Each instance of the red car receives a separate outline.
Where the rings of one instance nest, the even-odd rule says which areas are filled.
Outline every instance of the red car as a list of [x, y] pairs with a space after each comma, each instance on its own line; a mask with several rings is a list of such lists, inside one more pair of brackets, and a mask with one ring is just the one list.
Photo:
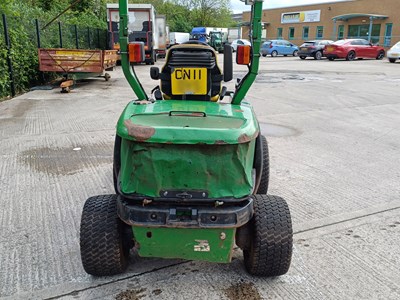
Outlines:
[[385, 51], [383, 47], [374, 45], [368, 41], [364, 39], [342, 39], [344, 40], [339, 40], [325, 47], [323, 52], [326, 57], [331, 61], [338, 58], [344, 58], [349, 61], [353, 60], [357, 58], [368, 58], [383, 59], [385, 55]]

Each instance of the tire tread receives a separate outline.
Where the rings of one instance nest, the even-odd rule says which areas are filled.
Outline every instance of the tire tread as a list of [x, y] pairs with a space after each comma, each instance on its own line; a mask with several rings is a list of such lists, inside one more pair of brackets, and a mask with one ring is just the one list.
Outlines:
[[255, 195], [254, 204], [254, 208], [255, 212], [252, 221], [252, 233], [253, 235], [250, 247], [244, 250], [244, 260], [246, 269], [250, 274], [258, 276], [279, 276], [285, 274], [289, 269], [291, 261], [293, 240], [293, 235], [292, 226], [289, 208], [285, 200], [281, 197], [266, 195]]
[[81, 219], [80, 234], [80, 246], [82, 263], [86, 272], [95, 276], [107, 276], [121, 273], [127, 268], [129, 253], [129, 249], [124, 249], [123, 242], [123, 233], [122, 229], [124, 225], [117, 215], [116, 200], [117, 195], [101, 195], [88, 198], [84, 206]]
[[267, 194], [268, 190], [269, 182], [269, 175], [270, 171], [269, 160], [269, 156], [268, 143], [266, 137], [263, 135], [261, 135], [262, 151], [262, 156], [263, 166], [261, 174], [261, 180], [258, 188], [256, 194]]

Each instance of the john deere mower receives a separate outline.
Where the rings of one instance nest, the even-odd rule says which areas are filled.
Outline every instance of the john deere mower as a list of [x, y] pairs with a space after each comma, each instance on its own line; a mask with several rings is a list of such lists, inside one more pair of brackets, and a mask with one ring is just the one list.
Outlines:
[[113, 169], [115, 194], [90, 197], [86, 202], [83, 209], [80, 232], [80, 243], [82, 263], [87, 273], [97, 276], [111, 275], [123, 272], [126, 268], [131, 250], [135, 250], [140, 257], [176, 258], [229, 264], [236, 246], [243, 250], [245, 268], [251, 274], [259, 276], [276, 276], [285, 274], [290, 266], [292, 251], [292, 227], [288, 204], [280, 197], [267, 195], [269, 176], [269, 158], [266, 138], [261, 134], [258, 121], [250, 104], [242, 101], [257, 76], [260, 56], [262, 0], [245, 0], [252, 8], [251, 14], [250, 39], [253, 46], [237, 46], [236, 64], [247, 65], [249, 71], [242, 79], [238, 79], [234, 91], [229, 91], [221, 83], [233, 80], [232, 51], [228, 44], [224, 50], [224, 68], [222, 73], [217, 61], [218, 55], [209, 45], [194, 41], [171, 47], [167, 54], [165, 64], [161, 70], [154, 66], [150, 70], [151, 78], [160, 81], [151, 96], [147, 96], [134, 71], [134, 64], [144, 61], [144, 46], [140, 43], [128, 43], [128, 0], [119, 0], [121, 61], [124, 73], [137, 98], [128, 103], [118, 121], [115, 141]]

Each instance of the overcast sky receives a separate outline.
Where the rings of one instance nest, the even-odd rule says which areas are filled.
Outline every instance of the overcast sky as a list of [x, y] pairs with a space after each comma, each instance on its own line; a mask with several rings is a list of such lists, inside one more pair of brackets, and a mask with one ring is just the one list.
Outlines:
[[[314, 4], [318, 3], [335, 2], [344, 1], [342, 0], [264, 0], [263, 7], [264, 9], [282, 7], [292, 6], [296, 6], [306, 4]], [[232, 10], [236, 13], [240, 13], [243, 11], [247, 11], [251, 10], [250, 6], [246, 5], [242, 2], [239, 0], [231, 0], [231, 6]]]

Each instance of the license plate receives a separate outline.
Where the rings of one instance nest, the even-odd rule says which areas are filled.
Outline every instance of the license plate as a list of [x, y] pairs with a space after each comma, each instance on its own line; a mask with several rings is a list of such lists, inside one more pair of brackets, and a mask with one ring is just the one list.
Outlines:
[[304, 47], [302, 47], [301, 50], [306, 52], [307, 50], [308, 52], [308, 48]]
[[333, 51], [333, 47], [328, 46], [327, 49], [327, 51]]
[[203, 95], [207, 94], [207, 68], [175, 68], [171, 75], [171, 87], [173, 95], [182, 95], [186, 94], [197, 95]]

